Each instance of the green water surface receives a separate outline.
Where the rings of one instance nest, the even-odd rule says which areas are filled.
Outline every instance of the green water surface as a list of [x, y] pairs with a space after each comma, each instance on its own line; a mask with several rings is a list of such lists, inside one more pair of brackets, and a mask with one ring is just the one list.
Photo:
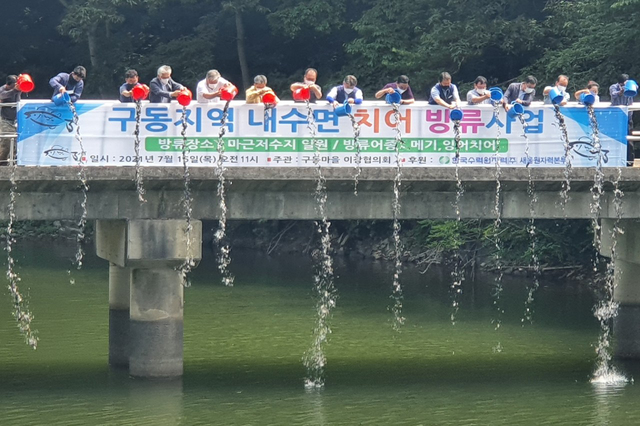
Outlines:
[[[336, 263], [338, 303], [331, 322], [333, 331], [327, 349], [326, 387], [318, 391], [305, 391], [302, 355], [311, 346], [315, 311], [312, 288], [313, 265], [303, 256], [268, 257], [255, 252], [232, 252], [235, 287], [222, 287], [211, 252], [193, 274], [192, 287], [185, 289], [184, 342], [184, 378], [172, 381], [153, 381], [129, 378], [125, 371], [110, 371], [107, 365], [108, 343], [108, 262], [89, 256], [83, 270], [70, 272], [76, 284], [68, 282], [74, 245], [28, 244], [18, 241], [18, 268], [41, 341], [35, 352], [24, 344], [13, 321], [10, 294], [5, 289], [0, 300], [0, 425], [640, 425], [640, 393], [634, 384], [609, 389], [590, 385], [599, 328], [592, 314], [593, 296], [580, 286], [546, 282], [536, 295], [534, 325], [521, 326], [528, 278], [504, 278], [503, 325], [497, 332], [491, 323], [497, 312], [491, 297], [493, 277], [480, 277], [474, 286], [468, 281], [455, 327], [450, 320], [449, 273], [433, 268], [423, 275], [412, 268], [403, 272], [405, 326], [400, 335], [392, 330], [391, 295], [392, 272], [384, 264], [353, 260]], [[634, 375], [634, 364], [620, 367], [629, 378]], [[502, 352], [493, 350], [500, 341]]]

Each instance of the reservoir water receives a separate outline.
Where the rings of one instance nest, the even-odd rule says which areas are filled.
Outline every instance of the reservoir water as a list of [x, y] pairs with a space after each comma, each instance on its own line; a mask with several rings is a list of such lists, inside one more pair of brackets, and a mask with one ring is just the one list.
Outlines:
[[[331, 321], [332, 333], [326, 346], [325, 388], [305, 391], [302, 357], [310, 344], [316, 319], [311, 259], [301, 255], [268, 256], [254, 251], [235, 250], [231, 271], [236, 277], [234, 287], [223, 287], [214, 255], [209, 251], [192, 274], [192, 286], [185, 289], [184, 340], [184, 378], [173, 381], [140, 380], [108, 368], [108, 265], [88, 249], [82, 270], [74, 271], [75, 285], [70, 285], [66, 267], [75, 254], [75, 242], [64, 245], [18, 241], [15, 253], [22, 291], [27, 297], [40, 340], [36, 351], [25, 345], [13, 320], [11, 299], [5, 285], [0, 300], [0, 425], [633, 425], [640, 424], [640, 388], [632, 383], [618, 387], [598, 387], [591, 384], [599, 326], [593, 315], [594, 297], [584, 284], [547, 281], [542, 277], [533, 308], [533, 324], [521, 325], [529, 278], [504, 276], [501, 300], [505, 310], [499, 336], [503, 351], [492, 352], [497, 336], [492, 324], [494, 276], [480, 275], [475, 284], [464, 280], [455, 325], [451, 323], [450, 271], [433, 267], [424, 275], [406, 264], [403, 273], [403, 316], [407, 319], [400, 333], [393, 330], [393, 300], [389, 298], [394, 264], [351, 259], [335, 259], [335, 285], [339, 296]], [[618, 365], [628, 377], [640, 377], [634, 364]]]

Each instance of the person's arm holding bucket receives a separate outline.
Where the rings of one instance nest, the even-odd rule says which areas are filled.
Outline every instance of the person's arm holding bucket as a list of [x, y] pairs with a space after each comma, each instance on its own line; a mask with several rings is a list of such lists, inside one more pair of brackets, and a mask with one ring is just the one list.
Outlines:
[[431, 90], [430, 94], [433, 99], [434, 102], [439, 105], [450, 109], [454, 109], [455, 107], [454, 105], [450, 104], [449, 104], [440, 97], [440, 94], [438, 89], [435, 85]]
[[65, 73], [60, 73], [49, 80], [49, 84], [54, 90], [55, 94], [60, 93], [64, 93], [66, 90], [65, 86], [69, 78], [69, 74]]
[[338, 86], [336, 86], [331, 89], [326, 98], [328, 102], [332, 104], [334, 108], [339, 106], [340, 104], [336, 99], [338, 91]]
[[354, 97], [349, 97], [347, 101], [351, 104], [355, 104], [357, 105], [362, 104], [363, 100], [363, 94], [362, 90], [356, 87], [354, 89]]
[[392, 94], [396, 92], [395, 84], [393, 83], [387, 83], [381, 90], [377, 91], [374, 95], [376, 99], [379, 99], [388, 94]]

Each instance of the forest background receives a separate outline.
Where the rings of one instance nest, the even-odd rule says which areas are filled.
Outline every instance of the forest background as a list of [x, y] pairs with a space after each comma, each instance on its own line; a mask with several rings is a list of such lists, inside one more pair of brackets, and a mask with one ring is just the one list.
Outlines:
[[138, 69], [142, 82], [150, 82], [161, 64], [172, 66], [174, 79], [193, 90], [209, 69], [217, 69], [243, 91], [251, 84], [255, 75], [264, 74], [282, 99], [290, 99], [289, 84], [302, 79], [304, 68], [313, 67], [319, 70], [318, 82], [326, 92], [349, 74], [356, 75], [367, 99], [372, 99], [374, 92], [401, 74], [409, 75], [416, 99], [424, 99], [442, 71], [448, 71], [464, 93], [478, 74], [487, 77], [492, 85], [506, 86], [528, 74], [536, 75], [542, 86], [553, 83], [559, 73], [570, 75], [570, 91], [583, 88], [588, 80], [597, 80], [604, 90], [623, 72], [639, 77], [640, 0], [243, 0], [229, 1], [207, 0], [25, 0], [3, 8], [1, 79], [8, 74], [30, 73], [37, 85], [30, 98], [50, 97], [48, 79], [60, 72], [69, 72], [78, 64], [88, 69], [84, 99], [115, 99], [125, 71], [130, 68]]

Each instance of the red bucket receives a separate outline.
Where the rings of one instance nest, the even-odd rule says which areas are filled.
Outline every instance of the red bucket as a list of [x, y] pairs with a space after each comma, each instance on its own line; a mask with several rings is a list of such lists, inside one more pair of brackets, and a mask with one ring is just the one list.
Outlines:
[[192, 94], [190, 90], [186, 88], [183, 88], [177, 98], [178, 103], [183, 106], [188, 106], [190, 103], [192, 99]]
[[150, 90], [148, 86], [144, 84], [137, 84], [132, 88], [131, 92], [132, 98], [136, 101], [143, 100], [147, 98], [149, 94]]
[[17, 79], [16, 84], [19, 90], [25, 93], [31, 92], [35, 87], [35, 85], [32, 80], [29, 74], [20, 74]]
[[262, 102], [265, 104], [276, 104], [276, 98], [275, 94], [271, 93], [267, 93], [262, 96]]
[[238, 89], [233, 85], [229, 85], [222, 89], [220, 96], [223, 101], [229, 101], [233, 100], [238, 93]]
[[310, 89], [308, 88], [299, 88], [293, 92], [293, 99], [296, 101], [306, 101], [310, 99]]

